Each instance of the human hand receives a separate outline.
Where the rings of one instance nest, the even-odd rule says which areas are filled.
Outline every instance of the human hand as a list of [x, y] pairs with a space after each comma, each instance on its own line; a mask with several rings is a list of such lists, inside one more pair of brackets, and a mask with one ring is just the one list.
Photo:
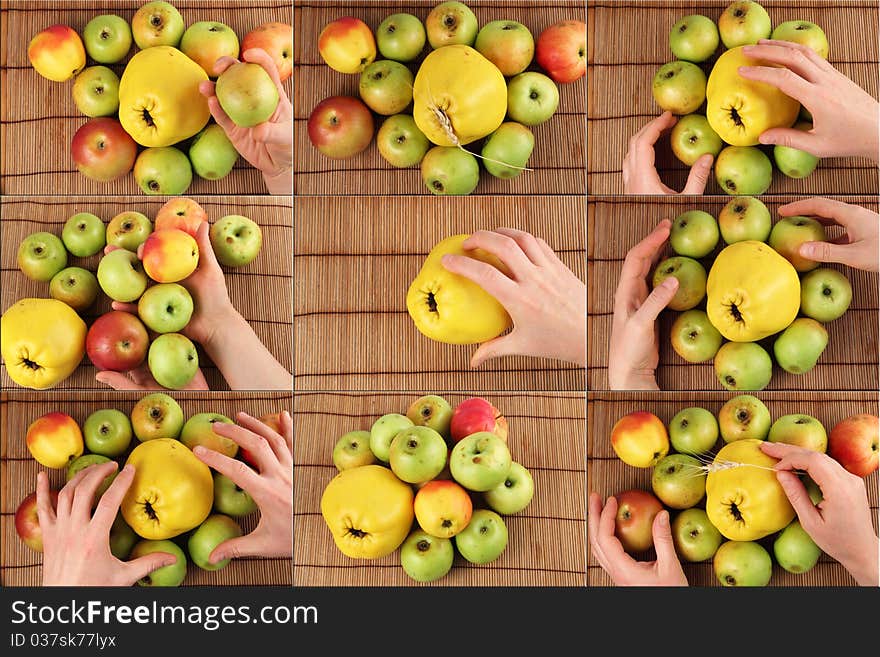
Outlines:
[[510, 277], [488, 264], [467, 256], [445, 255], [441, 261], [445, 268], [474, 282], [495, 298], [505, 307], [513, 322], [513, 329], [508, 333], [482, 344], [471, 357], [471, 367], [477, 367], [488, 359], [508, 355], [525, 355], [560, 359], [586, 365], [586, 293], [584, 283], [567, 268], [545, 241], [520, 230], [500, 228], [493, 231], [477, 231], [464, 242], [464, 249], [482, 249], [498, 257], [510, 273]]
[[765, 131], [759, 138], [761, 144], [776, 144], [799, 149], [820, 157], [861, 156], [877, 162], [880, 157], [880, 127], [878, 123], [878, 101], [807, 46], [790, 42], [774, 40], [760, 40], [757, 45], [745, 46], [742, 52], [747, 56], [783, 67], [761, 66], [740, 67], [739, 74], [744, 78], [770, 84], [801, 103], [812, 115], [813, 128], [808, 132], [789, 128], [776, 128]]
[[615, 519], [618, 508], [617, 500], [613, 496], [608, 498], [603, 509], [601, 497], [593, 491], [589, 497], [588, 523], [589, 541], [593, 555], [615, 584], [621, 586], [688, 586], [688, 582], [676, 553], [671, 533], [669, 514], [665, 509], [656, 515], [652, 527], [653, 542], [657, 560], [649, 562], [638, 561], [626, 553], [620, 541], [615, 535]]
[[[842, 564], [860, 585], [877, 587], [878, 583], [878, 558], [880, 554], [880, 545], [873, 529], [872, 516], [863, 479], [846, 471], [839, 463], [826, 454], [787, 444], [766, 442], [761, 444], [762, 452], [779, 460], [775, 466], [777, 479], [795, 510], [802, 527], [822, 550]], [[814, 506], [804, 485], [795, 473], [795, 469], [806, 471], [822, 491], [823, 501]]]
[[811, 198], [787, 204], [778, 208], [780, 216], [812, 215], [825, 225], [839, 225], [845, 228], [844, 236], [829, 242], [806, 242], [799, 247], [799, 254], [814, 261], [839, 263], [863, 270], [877, 272], [880, 267], [878, 260], [880, 253], [880, 215], [863, 207], [823, 198]]
[[[669, 110], [644, 126], [630, 138], [628, 149], [623, 164], [624, 194], [679, 194], [675, 190], [665, 185], [661, 180], [655, 166], [655, 154], [654, 145], [663, 133], [673, 127], [678, 120]], [[711, 154], [705, 154], [698, 159], [691, 168], [684, 188], [681, 194], [702, 194], [709, 179], [714, 158]]]
[[[263, 49], [253, 48], [242, 53], [242, 61], [258, 64], [266, 70], [278, 90], [279, 102], [275, 111], [267, 121], [249, 128], [237, 126], [222, 108], [215, 94], [215, 82], [203, 81], [199, 86], [200, 93], [208, 98], [208, 105], [212, 115], [243, 158], [263, 173], [270, 194], [288, 195], [292, 193], [292, 149], [293, 115], [292, 105], [282, 84], [273, 59]], [[215, 62], [214, 71], [218, 76], [238, 61], [231, 57], [222, 57]]]
[[668, 277], [650, 293], [647, 280], [665, 245], [671, 229], [671, 221], [664, 219], [651, 233], [628, 252], [621, 273], [616, 293], [608, 362], [608, 380], [610, 389], [657, 390], [656, 369], [659, 363], [659, 339], [656, 321], [662, 311], [674, 297], [678, 288], [678, 280], [674, 277]]
[[[130, 390], [143, 391], [166, 390], [166, 388], [160, 385], [153, 377], [146, 362], [134, 369], [126, 372], [120, 372], [108, 370], [96, 372], [95, 380], [117, 390]], [[193, 378], [180, 390], [209, 390], [208, 384], [200, 367]]]
[[260, 519], [255, 529], [247, 535], [227, 540], [216, 547], [208, 559], [213, 564], [225, 559], [247, 556], [291, 556], [293, 512], [292, 505], [292, 419], [287, 411], [281, 413], [280, 434], [246, 413], [237, 413], [237, 424], [214, 423], [213, 432], [230, 439], [248, 451], [258, 465], [255, 471], [246, 463], [198, 445], [193, 451], [197, 458], [213, 469], [227, 476], [237, 485], [251, 495], [260, 510]]
[[103, 480], [117, 469], [117, 462], [111, 462], [90, 466], [80, 471], [58, 494], [57, 509], [52, 508], [47, 474], [41, 470], [37, 478], [37, 514], [43, 537], [43, 586], [130, 586], [156, 569], [176, 563], [176, 557], [170, 553], [157, 552], [129, 561], [121, 561], [112, 555], [109, 543], [110, 530], [119, 510], [120, 504], [134, 477], [134, 467], [130, 465], [123, 468], [99, 500], [93, 514], [92, 509], [96, 492]]

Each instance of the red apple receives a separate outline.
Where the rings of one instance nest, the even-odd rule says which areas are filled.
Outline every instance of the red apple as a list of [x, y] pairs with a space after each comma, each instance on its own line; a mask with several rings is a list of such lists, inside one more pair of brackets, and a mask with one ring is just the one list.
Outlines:
[[241, 42], [241, 53], [253, 48], [262, 49], [272, 57], [279, 72], [279, 77], [282, 82], [291, 77], [293, 69], [292, 48], [293, 32], [291, 24], [277, 22], [269, 22], [256, 27], [245, 35]]
[[145, 327], [136, 315], [122, 311], [111, 311], [98, 318], [89, 329], [86, 338], [86, 350], [89, 358], [98, 370], [127, 371], [134, 369], [144, 361], [149, 345], [149, 338]]
[[[26, 546], [38, 552], [43, 552], [42, 531], [39, 524], [37, 509], [37, 500], [36, 493], [32, 493], [22, 500], [15, 513], [14, 521], [16, 533]], [[53, 508], [57, 506], [57, 491], [52, 490], [50, 494]]]
[[506, 419], [497, 408], [483, 398], [475, 397], [464, 400], [455, 407], [450, 424], [450, 434], [453, 442], [457, 442], [465, 437], [477, 432], [491, 432], [506, 441], [508, 434], [508, 424]]
[[828, 454], [840, 463], [849, 472], [861, 477], [865, 477], [878, 469], [878, 433], [880, 433], [880, 417], [868, 414], [857, 414], [842, 420], [833, 427], [828, 436]]
[[366, 149], [373, 137], [374, 123], [371, 111], [360, 99], [349, 96], [333, 96], [322, 101], [315, 107], [308, 119], [307, 128], [310, 141], [320, 152], [329, 157], [339, 159], [350, 158]]
[[535, 55], [538, 63], [556, 83], [570, 83], [584, 76], [586, 69], [586, 25], [584, 21], [570, 20], [564, 20], [556, 23], [547, 28], [540, 34], [536, 43]]
[[163, 229], [174, 228], [185, 231], [195, 238], [200, 224], [209, 220], [207, 213], [194, 199], [182, 197], [169, 199], [159, 210], [154, 221], [154, 230], [158, 231]]
[[105, 117], [91, 119], [77, 130], [71, 143], [71, 154], [79, 172], [89, 178], [103, 182], [110, 181], [125, 175], [132, 170], [137, 154], [137, 144], [116, 119]]
[[655, 516], [663, 509], [663, 505], [655, 495], [646, 491], [638, 489], [631, 489], [615, 495], [618, 502], [618, 509], [615, 520], [615, 535], [628, 553], [637, 554], [649, 550], [653, 545], [652, 527]]

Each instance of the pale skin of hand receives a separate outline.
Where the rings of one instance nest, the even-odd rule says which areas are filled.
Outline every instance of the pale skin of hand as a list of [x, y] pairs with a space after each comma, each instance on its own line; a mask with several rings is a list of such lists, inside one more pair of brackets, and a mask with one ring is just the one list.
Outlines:
[[675, 277], [667, 277], [660, 286], [650, 292], [647, 282], [669, 237], [671, 222], [665, 218], [651, 233], [628, 252], [621, 273], [615, 297], [608, 363], [608, 376], [609, 388], [613, 390], [657, 390], [656, 369], [659, 363], [659, 339], [656, 320], [675, 295], [679, 284]]
[[[210, 112], [242, 157], [262, 172], [269, 193], [273, 195], [292, 195], [292, 130], [293, 114], [292, 105], [282, 84], [273, 59], [263, 49], [250, 49], [241, 54], [243, 62], [258, 64], [266, 70], [278, 90], [279, 98], [278, 106], [273, 114], [267, 121], [250, 128], [237, 126], [222, 108], [215, 94], [215, 82], [205, 81], [199, 84], [199, 92], [208, 98]], [[239, 60], [229, 57], [221, 57], [215, 64], [214, 71], [218, 76]]]
[[111, 462], [90, 466], [80, 471], [58, 494], [57, 509], [52, 507], [47, 474], [41, 471], [37, 479], [37, 514], [43, 537], [43, 586], [130, 586], [156, 569], [175, 563], [176, 557], [170, 553], [157, 552], [129, 561], [121, 561], [112, 555], [109, 542], [110, 530], [124, 496], [134, 478], [134, 466], [128, 465], [122, 469], [98, 502], [93, 515], [92, 510], [95, 494], [104, 479], [118, 468], [117, 462]]
[[865, 157], [877, 163], [880, 159], [880, 127], [878, 123], [879, 102], [807, 46], [784, 41], [760, 40], [757, 45], [744, 47], [743, 54], [770, 64], [777, 64], [782, 67], [762, 66], [739, 67], [739, 74], [746, 79], [768, 83], [801, 103], [812, 114], [813, 128], [807, 132], [788, 128], [769, 129], [759, 136], [760, 143], [782, 145], [805, 151], [819, 157]]
[[837, 239], [826, 242], [806, 242], [799, 247], [799, 255], [821, 263], [841, 263], [857, 269], [873, 272], [877, 272], [880, 266], [880, 215], [860, 206], [822, 198], [810, 198], [781, 206], [778, 211], [781, 216], [794, 216], [801, 215], [812, 216], [826, 225], [839, 225], [845, 229], [844, 235]]
[[[208, 223], [204, 222], [199, 227], [196, 238], [199, 249], [199, 263], [196, 271], [180, 283], [192, 294], [194, 308], [192, 317], [181, 333], [200, 344], [232, 389], [289, 389], [292, 384], [291, 375], [275, 358], [262, 343], [250, 325], [233, 306], [229, 297], [224, 275], [211, 246]], [[130, 373], [98, 372], [96, 379], [116, 389], [160, 389], [159, 385], [146, 373], [135, 371]], [[200, 371], [186, 389], [208, 389]], [[112, 308], [137, 314], [137, 305], [113, 302]], [[110, 246], [105, 251], [117, 248]]]
[[589, 496], [588, 523], [589, 540], [592, 554], [617, 586], [688, 586], [688, 582], [676, 553], [671, 533], [669, 513], [665, 510], [660, 512], [655, 516], [652, 526], [652, 533], [655, 552], [657, 557], [655, 561], [639, 561], [627, 554], [615, 533], [615, 518], [619, 507], [615, 497], [608, 497], [603, 508], [601, 497], [592, 491]]
[[[655, 166], [655, 144], [663, 134], [674, 126], [678, 120], [671, 112], [667, 111], [649, 122], [630, 138], [626, 155], [623, 162], [624, 194], [671, 195], [679, 193], [662, 182]], [[691, 168], [684, 188], [680, 194], [695, 195], [703, 194], [710, 175], [714, 158], [711, 154], [705, 154], [698, 159]]]
[[[802, 527], [822, 550], [843, 565], [860, 586], [878, 586], [878, 558], [880, 554], [880, 544], [874, 531], [864, 479], [847, 471], [836, 461], [826, 454], [783, 443], [762, 443], [761, 448], [764, 453], [779, 460], [775, 466], [777, 479], [795, 510]], [[822, 491], [823, 500], [815, 506], [795, 470], [807, 472]]]
[[471, 358], [471, 367], [477, 367], [490, 358], [513, 355], [524, 355], [559, 359], [582, 365], [586, 365], [586, 308], [585, 285], [558, 257], [545, 241], [521, 230], [501, 228], [492, 231], [477, 231], [462, 244], [466, 250], [482, 249], [498, 257], [510, 272], [509, 276], [490, 265], [466, 256], [446, 255], [441, 261], [445, 268], [474, 282], [495, 298], [505, 307], [513, 322], [513, 329], [508, 333], [480, 345]]
[[248, 556], [289, 557], [292, 553], [292, 446], [293, 426], [290, 414], [285, 410], [280, 417], [280, 434], [246, 413], [238, 413], [236, 417], [237, 424], [214, 423], [213, 428], [216, 433], [233, 441], [252, 455], [257, 465], [256, 471], [243, 461], [231, 458], [199, 445], [193, 451], [197, 458], [213, 469], [227, 476], [237, 485], [251, 495], [260, 510], [260, 519], [255, 529], [247, 535], [227, 540], [216, 547], [208, 559], [212, 564], [224, 559]]

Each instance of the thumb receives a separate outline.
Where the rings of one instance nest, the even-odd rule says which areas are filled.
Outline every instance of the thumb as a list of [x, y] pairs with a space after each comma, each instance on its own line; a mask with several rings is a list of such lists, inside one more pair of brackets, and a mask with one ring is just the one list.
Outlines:
[[821, 516], [817, 508], [813, 503], [804, 485], [798, 476], [790, 471], [779, 470], [776, 474], [777, 478], [799, 519], [803, 528], [809, 534], [821, 521]]
[[166, 552], [155, 552], [124, 563], [130, 578], [133, 583], [160, 568], [165, 566], [169, 566], [175, 564], [177, 560], [177, 556]]
[[774, 128], [763, 132], [759, 137], [760, 144], [771, 145], [778, 145], [805, 151], [811, 154], [811, 146], [813, 143], [813, 135], [806, 131], [789, 128]]
[[658, 513], [655, 517], [652, 526], [652, 533], [655, 551], [657, 556], [658, 565], [664, 565], [672, 563], [679, 563], [674, 544], [671, 532], [669, 513], [666, 509]]
[[711, 171], [714, 157], [708, 153], [701, 156], [694, 164], [690, 170], [686, 184], [682, 192], [684, 194], [703, 194], [707, 185]]
[[517, 347], [515, 339], [515, 331], [508, 334], [498, 337], [484, 343], [476, 350], [471, 359], [470, 365], [474, 368], [478, 367], [487, 360], [498, 357], [517, 354]]
[[231, 559], [249, 556], [262, 556], [259, 544], [252, 540], [251, 534], [227, 540], [218, 545], [209, 556], [209, 562], [215, 564], [225, 559]]
[[634, 318], [646, 324], [653, 324], [659, 315], [668, 305], [672, 300], [677, 292], [679, 287], [679, 280], [673, 276], [669, 276], [660, 283], [645, 300], [636, 312]]
[[846, 255], [847, 245], [839, 245], [827, 242], [804, 242], [799, 246], [798, 253], [803, 257], [818, 262], [827, 262], [842, 263], [846, 264]]

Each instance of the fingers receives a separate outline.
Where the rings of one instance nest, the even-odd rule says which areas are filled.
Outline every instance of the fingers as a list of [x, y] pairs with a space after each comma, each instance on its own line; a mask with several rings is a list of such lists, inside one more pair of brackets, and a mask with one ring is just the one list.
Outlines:
[[220, 266], [216, 258], [210, 238], [210, 224], [206, 221], [200, 224], [197, 230], [196, 237], [197, 244], [199, 248], [199, 268], [215, 269], [220, 270]]
[[208, 106], [211, 114], [217, 124], [221, 126], [227, 135], [231, 134], [237, 127], [230, 117], [226, 113], [221, 106], [217, 97], [214, 95], [208, 98]]
[[281, 434], [284, 439], [286, 445], [292, 456], [293, 426], [292, 418], [289, 412], [285, 410], [281, 414]]
[[679, 287], [679, 282], [675, 277], [671, 276], [663, 280], [650, 294], [635, 313], [634, 320], [644, 325], [653, 325], [660, 313], [667, 307], [674, 297]]
[[515, 295], [516, 283], [500, 271], [496, 267], [470, 257], [457, 255], [444, 255], [441, 261], [444, 268], [451, 272], [462, 276], [474, 282], [504, 305], [513, 300]]
[[89, 466], [82, 471], [86, 474], [75, 489], [71, 510], [72, 515], [88, 520], [91, 515], [91, 511], [95, 501], [97, 490], [106, 478], [118, 469], [118, 465], [114, 460], [103, 464]]
[[115, 245], [108, 244], [103, 248], [103, 253], [106, 255], [110, 253], [115, 250], [117, 250], [123, 248]]
[[149, 390], [150, 388], [146, 386], [138, 384], [130, 379], [125, 373], [110, 371], [99, 371], [95, 377], [96, 381], [107, 385], [116, 390]]
[[468, 251], [476, 249], [481, 249], [497, 257], [507, 268], [510, 273], [518, 280], [522, 280], [528, 277], [531, 273], [533, 265], [517, 240], [498, 232], [480, 230], [472, 234], [463, 244], [463, 248]]
[[634, 137], [630, 144], [635, 149], [653, 148], [653, 146], [664, 132], [675, 125], [677, 118], [669, 111], [665, 111], [661, 115], [644, 126]]
[[224, 559], [236, 558], [250, 556], [262, 556], [260, 541], [254, 539], [253, 535], [249, 534], [241, 537], [232, 538], [220, 544], [213, 550], [209, 556], [209, 562], [215, 564]]
[[820, 155], [815, 152], [815, 136], [811, 131], [807, 131], [790, 128], [776, 128], [765, 131], [759, 135], [759, 142], [766, 145], [771, 144], [797, 149], [818, 156]]
[[853, 209], [849, 204], [822, 197], [815, 197], [800, 200], [780, 206], [777, 211], [782, 216], [788, 216], [807, 215], [832, 218], [845, 227], [848, 223], [847, 221]]
[[665, 218], [651, 233], [630, 249], [626, 256], [621, 272], [620, 281], [621, 287], [626, 282], [644, 279], [649, 272], [653, 262], [661, 252], [669, 236], [672, 222]]
[[788, 471], [779, 471], [776, 476], [804, 528], [808, 534], [822, 522], [821, 514], [810, 498], [806, 488], [797, 475]]
[[812, 86], [809, 82], [789, 68], [780, 68], [764, 66], [745, 66], [738, 69], [740, 76], [750, 80], [763, 82], [777, 88], [787, 95], [802, 103], [810, 98], [813, 93]]
[[138, 312], [138, 305], [135, 303], [127, 303], [115, 301], [112, 301], [111, 304], [112, 309], [120, 311], [127, 312], [136, 316]]
[[213, 67], [214, 75], [213, 77], [218, 77], [234, 64], [239, 63], [239, 60], [229, 56], [223, 56], [216, 60]]
[[520, 230], [502, 227], [495, 230], [495, 232], [506, 236], [514, 240], [519, 247], [532, 263], [537, 266], [542, 266], [547, 264], [548, 258], [548, 250], [552, 255], [552, 259], [556, 259], [555, 254], [546, 243], [527, 232]]
[[793, 445], [782, 443], [763, 442], [760, 447], [764, 453], [779, 460], [774, 467], [778, 471], [799, 469], [806, 471], [821, 488], [827, 489], [836, 470], [843, 471], [842, 467], [830, 457], [824, 454]]
[[[762, 39], [755, 45], [746, 46], [742, 53], [753, 58], [763, 59], [767, 61], [774, 61], [788, 67], [795, 67], [815, 77], [815, 68], [824, 71], [837, 71], [831, 64], [812, 49], [805, 45], [789, 41]], [[776, 61], [772, 58], [784, 58], [786, 61]]]
[[258, 48], [251, 48], [242, 53], [242, 59], [250, 63], [254, 63], [260, 65], [268, 74], [274, 83], [281, 98], [286, 98], [286, 91], [281, 82], [279, 73], [274, 60], [270, 55], [263, 50]]
[[105, 530], [108, 534], [120, 508], [122, 501], [132, 482], [135, 474], [135, 467], [127, 464], [119, 473], [100, 499], [93, 515], [93, 520], [103, 533]]
[[204, 96], [208, 98], [215, 96], [215, 82], [208, 80], [200, 82], [198, 88], [199, 92]]
[[694, 164], [690, 170], [687, 181], [682, 193], [685, 194], [696, 195], [703, 194], [711, 174], [714, 157], [708, 153], [701, 156]]
[[36, 502], [38, 519], [40, 526], [44, 529], [54, 522], [56, 518], [55, 510], [52, 505], [51, 492], [49, 487], [48, 476], [44, 471], [40, 471], [37, 476], [36, 496]]
[[493, 339], [480, 345], [471, 358], [470, 365], [472, 368], [476, 368], [486, 361], [493, 358], [504, 356], [517, 354], [516, 344], [515, 329], [513, 332]]
[[[260, 471], [264, 471], [270, 468], [273, 464], [278, 462], [278, 457], [274, 452], [269, 442], [263, 436], [237, 424], [221, 423], [214, 423], [213, 428], [217, 435], [228, 438], [247, 451], [252, 455]], [[256, 420], [255, 423], [267, 430], [266, 426]]]
[[58, 497], [56, 513], [58, 517], [69, 517], [72, 513], [72, 508], [76, 492], [76, 488], [88, 473], [89, 467], [78, 472], [71, 480], [66, 483], [59, 493]]
[[652, 531], [653, 541], [658, 563], [658, 565], [663, 566], [680, 563], [677, 556], [671, 532], [669, 511], [663, 510], [658, 513], [655, 517], [652, 526]]
[[798, 252], [801, 256], [817, 262], [830, 263], [839, 263], [848, 264], [848, 259], [847, 255], [850, 249], [848, 244], [837, 244], [829, 242], [805, 242], [799, 246]]
[[238, 486], [252, 495], [255, 488], [259, 483], [259, 474], [242, 461], [230, 458], [213, 450], [208, 449], [203, 446], [196, 446], [193, 450], [194, 455], [211, 468], [227, 476]]
[[178, 557], [172, 554], [164, 552], [154, 552], [124, 563], [127, 574], [132, 584], [136, 582], [159, 568], [175, 564]]
[[290, 457], [290, 452], [285, 440], [281, 435], [259, 420], [244, 412], [241, 412], [236, 415], [236, 422], [241, 426], [259, 436], [265, 440], [278, 460], [283, 464], [289, 461]]

